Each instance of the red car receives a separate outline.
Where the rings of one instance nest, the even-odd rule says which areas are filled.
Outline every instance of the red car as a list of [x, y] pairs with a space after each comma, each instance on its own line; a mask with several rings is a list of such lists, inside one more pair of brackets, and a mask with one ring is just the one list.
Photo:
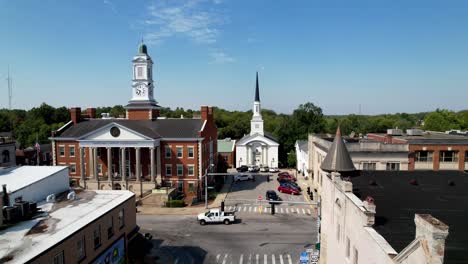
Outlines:
[[280, 174], [278, 175], [278, 179], [285, 179], [293, 181], [297, 181], [297, 179], [291, 175], [286, 173], [287, 174]]
[[300, 193], [301, 192], [297, 189], [289, 187], [291, 186], [285, 185], [281, 185], [278, 187], [278, 191], [282, 193], [292, 194], [295, 195], [299, 195]]

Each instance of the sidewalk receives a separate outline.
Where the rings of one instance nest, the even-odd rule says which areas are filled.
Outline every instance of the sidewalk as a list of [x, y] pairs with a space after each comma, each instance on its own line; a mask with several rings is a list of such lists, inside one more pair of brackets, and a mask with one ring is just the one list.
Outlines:
[[[204, 212], [208, 209], [205, 209], [204, 203], [202, 203], [197, 205], [188, 207], [178, 208], [156, 207], [147, 207], [141, 206], [137, 207], [138, 214], [151, 215], [196, 215]], [[232, 183], [232, 177], [227, 175], [225, 183], [215, 199], [207, 204], [209, 209], [216, 208], [220, 208], [222, 202], [226, 197], [231, 187]]]

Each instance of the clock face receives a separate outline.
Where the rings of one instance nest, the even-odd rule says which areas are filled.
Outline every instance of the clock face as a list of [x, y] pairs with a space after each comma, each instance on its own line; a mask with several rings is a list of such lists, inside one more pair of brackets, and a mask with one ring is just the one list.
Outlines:
[[120, 130], [119, 128], [114, 126], [114, 128], [113, 126], [110, 130], [111, 135], [114, 137], [118, 137], [120, 134]]
[[139, 96], [145, 96], [146, 94], [146, 87], [144, 85], [140, 85], [136, 87], [136, 94]]

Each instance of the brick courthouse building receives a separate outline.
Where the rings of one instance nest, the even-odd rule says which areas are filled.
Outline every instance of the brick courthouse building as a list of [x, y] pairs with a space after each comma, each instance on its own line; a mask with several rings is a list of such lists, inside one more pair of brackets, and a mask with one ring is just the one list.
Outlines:
[[54, 165], [68, 165], [70, 169], [70, 176], [76, 183], [89, 189], [126, 189], [141, 194], [151, 190], [157, 186], [171, 186], [184, 192], [187, 197], [196, 196], [203, 184], [202, 177], [210, 169], [210, 164], [216, 164], [217, 154], [217, 129], [214, 122], [212, 107], [201, 106], [201, 113], [199, 118], [184, 118], [172, 119], [159, 117], [159, 106], [153, 96], [152, 61], [147, 52], [147, 47], [142, 43], [139, 48], [139, 53], [133, 58], [133, 74], [132, 97], [126, 107], [126, 118], [112, 118], [105, 116], [97, 119], [95, 108], [88, 108], [84, 114], [80, 108], [70, 108], [71, 121], [57, 131], [52, 132], [53, 158]]

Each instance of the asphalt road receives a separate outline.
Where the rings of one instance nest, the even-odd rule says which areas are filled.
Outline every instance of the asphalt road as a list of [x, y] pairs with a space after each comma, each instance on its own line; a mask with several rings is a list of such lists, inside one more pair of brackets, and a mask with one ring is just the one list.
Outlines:
[[[264, 194], [268, 189], [272, 189], [279, 184], [275, 181], [266, 182], [266, 178], [260, 179], [258, 176], [255, 182], [243, 182], [234, 184], [226, 200], [226, 210], [230, 207], [237, 208], [236, 217], [240, 220], [236, 223], [231, 225], [215, 224], [200, 226], [196, 220], [196, 216], [181, 216], [167, 215], [163, 216], [147, 215], [137, 215], [137, 221], [143, 232], [152, 233], [154, 246], [173, 256], [173, 263], [218, 263], [223, 264], [236, 263], [286, 264], [299, 262], [299, 253], [314, 246], [317, 239], [315, 210], [308, 205], [291, 205], [283, 204], [277, 207], [277, 212], [274, 216], [269, 213], [269, 205], [256, 204], [255, 199]], [[304, 197], [280, 194], [284, 200], [304, 201]], [[236, 201], [236, 199], [247, 200], [252, 200], [252, 202]]]

